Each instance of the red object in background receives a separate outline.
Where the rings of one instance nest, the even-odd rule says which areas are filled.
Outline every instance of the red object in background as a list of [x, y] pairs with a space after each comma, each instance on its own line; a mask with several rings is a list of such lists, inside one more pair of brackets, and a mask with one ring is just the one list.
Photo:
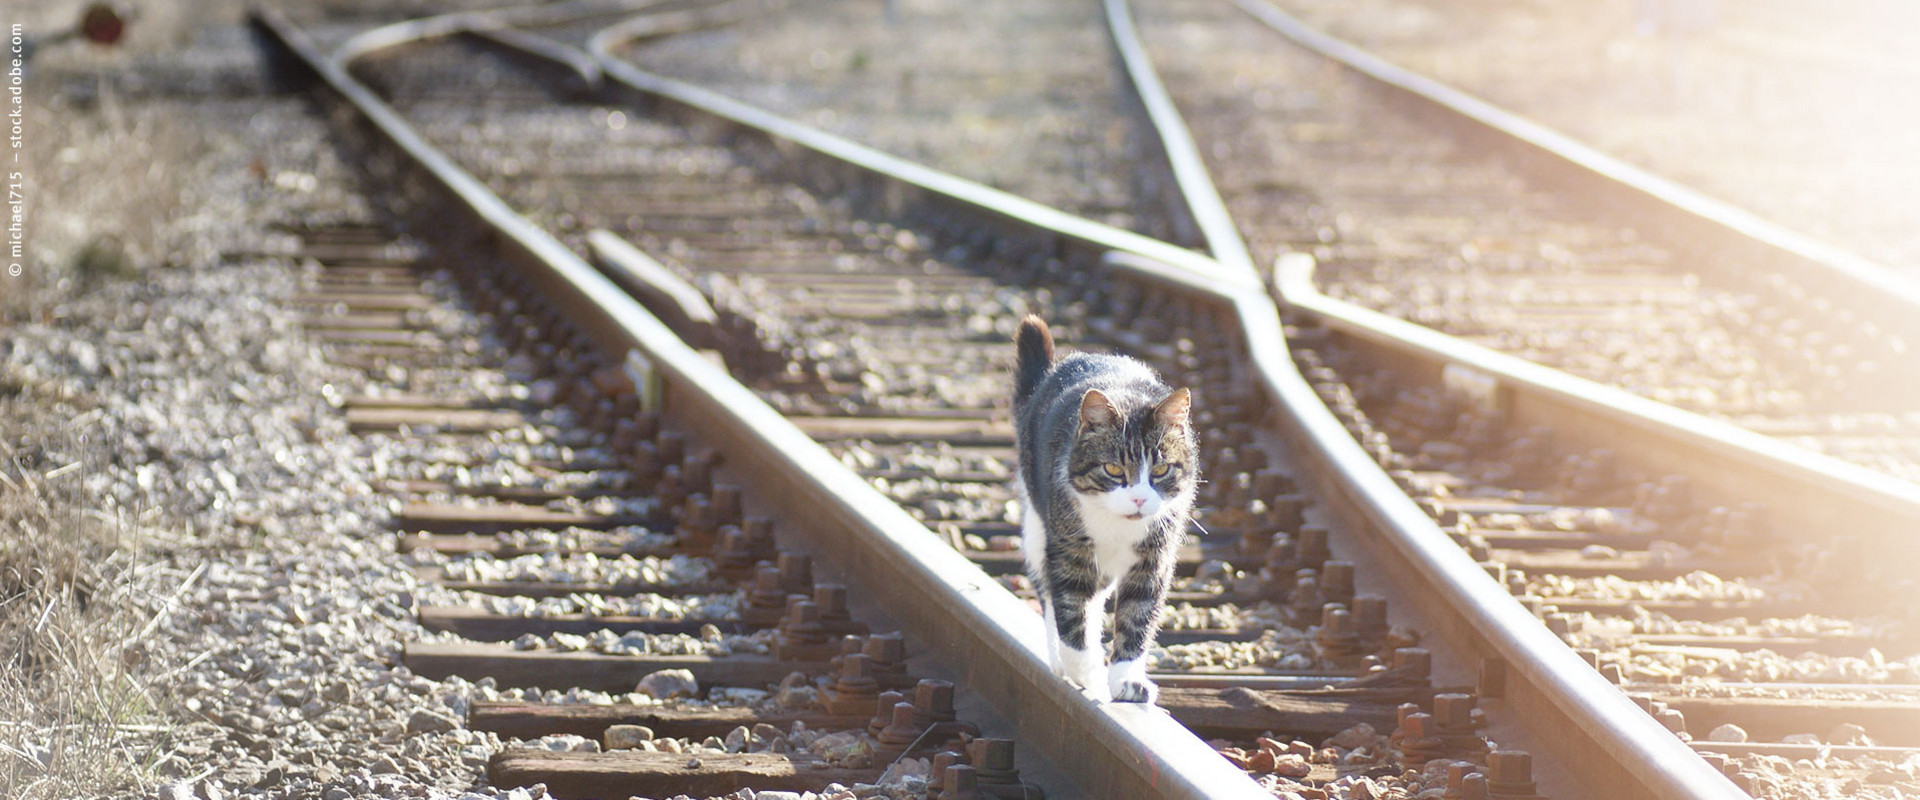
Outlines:
[[118, 42], [124, 33], [126, 20], [111, 5], [104, 3], [94, 3], [87, 8], [81, 20], [80, 31], [83, 37], [96, 44], [105, 45], [112, 45]]

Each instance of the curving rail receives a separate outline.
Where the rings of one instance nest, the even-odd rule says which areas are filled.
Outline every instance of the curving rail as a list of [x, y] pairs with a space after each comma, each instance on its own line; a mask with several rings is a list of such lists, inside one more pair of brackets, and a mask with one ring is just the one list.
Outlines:
[[[1920, 283], [1833, 244], [1800, 233], [1625, 162], [1553, 130], [1432, 79], [1407, 70], [1304, 24], [1265, 0], [1231, 0], [1241, 11], [1302, 47], [1327, 58], [1349, 74], [1360, 78], [1368, 90], [1515, 164], [1632, 223], [1661, 232], [1701, 263], [1732, 281], [1758, 281], [1771, 274], [1785, 274], [1828, 295], [1865, 318], [1880, 320], [1908, 343], [1920, 342]], [[1920, 356], [1909, 349], [1906, 359], [1884, 372], [1892, 397], [1920, 394]]]
[[[602, 85], [806, 154], [846, 183], [902, 204], [926, 199], [1062, 253], [1092, 254], [1111, 268], [1231, 312], [1261, 387], [1294, 454], [1313, 463], [1312, 481], [1358, 540], [1398, 574], [1403, 590], [1431, 608], [1458, 609], [1436, 628], [1483, 676], [1483, 694], [1503, 686], [1494, 713], [1533, 721], [1530, 731], [1552, 743], [1542, 758], [1576, 776], [1592, 796], [1741, 797], [1745, 796], [1573, 653], [1453, 541], [1348, 432], [1295, 367], [1280, 322], [1237, 235], [1196, 209], [1214, 259], [1056, 211], [794, 124], [707, 91], [647, 73], [612, 57], [621, 37], [650, 29], [645, 24], [595, 37], [589, 61], [475, 18], [362, 38], [323, 60], [283, 21], [264, 11], [259, 18], [334, 93], [355, 106], [391, 145], [408, 154], [468, 210], [497, 231], [538, 282], [575, 308], [601, 345], [618, 353], [637, 349], [662, 368], [668, 404], [706, 419], [736, 453], [748, 453], [788, 503], [819, 503], [857, 567], [897, 579], [904, 613], [966, 631], [942, 650], [970, 671], [970, 681], [1014, 709], [1061, 760], [1094, 765], [1102, 796], [1226, 796], [1256, 788], [1166, 718], [1126, 707], [1092, 708], [1047, 675], [1025, 607], [949, 549], [926, 546], [938, 540], [757, 398], [684, 345], [664, 326], [551, 237], [527, 223], [423, 140], [344, 70], [356, 57], [419, 37], [490, 31], [498, 40], [600, 77]], [[1190, 165], [1179, 180], [1197, 209], [1221, 209], [1188, 140], [1180, 144], [1177, 117], [1143, 57], [1122, 2], [1108, 2], [1116, 44], [1179, 172], [1184, 150]], [[1910, 487], [1817, 468], [1843, 497], [1901, 520], [1912, 502]], [[1647, 430], [1708, 442], [1745, 460], [1768, 448], [1654, 410], [1620, 418]], [[1292, 270], [1280, 288], [1290, 307], [1355, 330], [1385, 328], [1312, 292]], [[1502, 378], [1515, 395], [1556, 384], [1557, 378], [1526, 379], [1527, 365], [1503, 364], [1432, 341], [1418, 346]], [[1806, 474], [1787, 469], [1787, 484], [1804, 485]], [[1585, 389], [1558, 384], [1561, 395], [1580, 395]], [[783, 477], [782, 465], [796, 463], [806, 469]]]
[[[896, 588], [889, 598], [893, 613], [949, 635], [933, 642], [996, 707], [1019, 712], [1016, 720], [1027, 737], [1047, 745], [1056, 761], [1081, 765], [1090, 789], [1110, 797], [1254, 798], [1268, 796], [1241, 772], [1162, 713], [1129, 705], [1092, 705], [1048, 671], [1038, 621], [1018, 599], [949, 547], [724, 371], [692, 350], [639, 304], [552, 237], [512, 212], [499, 198], [439, 153], [334, 61], [323, 57], [276, 12], [261, 10], [254, 18], [334, 96], [349, 104], [394, 148], [418, 165], [439, 190], [497, 236], [502, 249], [605, 350], [641, 353], [661, 371], [665, 406], [685, 415], [736, 458], [758, 487], [791, 507], [807, 508], [818, 540], [834, 549], [848, 570]], [[1192, 286], [1189, 275], [1164, 268], [1155, 277]], [[1014, 203], [1015, 211], [1047, 216], [1043, 210]], [[923, 172], [921, 179], [940, 184], [942, 176]]]
[[[1708, 797], [1740, 798], [1746, 796], [1607, 682], [1545, 628], [1438, 527], [1366, 453], [1316, 395], [1290, 359], [1277, 312], [1265, 298], [1248, 291], [1239, 271], [1185, 251], [1054, 212], [1037, 210], [1027, 220], [1108, 248], [1107, 263], [1177, 279], [1168, 282], [1211, 295], [1233, 308], [1245, 332], [1249, 359], [1274, 406], [1287, 410], [1278, 420], [1291, 447], [1315, 462], [1309, 472], [1322, 498], [1332, 498], [1348, 527], [1382, 561], [1392, 565], [1420, 607], [1450, 610], [1436, 627], [1457, 651], [1509, 672], [1503, 703], [1515, 717], [1534, 721], [1531, 730], [1547, 732], [1559, 747], [1542, 760], [1577, 774], [1601, 796]], [[770, 116], [712, 93], [643, 72], [610, 57], [611, 41], [593, 44], [608, 76], [636, 88], [742, 124], [757, 122], [756, 131], [870, 165], [868, 169], [899, 167], [906, 179], [927, 187], [950, 187], [957, 197], [994, 197], [1002, 194], [954, 179], [931, 180], [926, 169]], [[1221, 278], [1197, 286], [1186, 265]]]

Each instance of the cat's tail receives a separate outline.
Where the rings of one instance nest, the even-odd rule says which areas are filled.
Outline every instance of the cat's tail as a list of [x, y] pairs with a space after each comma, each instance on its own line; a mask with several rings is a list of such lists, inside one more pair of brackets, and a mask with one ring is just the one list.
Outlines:
[[1024, 317], [1015, 336], [1017, 358], [1016, 363], [1014, 401], [1016, 405], [1024, 404], [1047, 374], [1054, 362], [1054, 343], [1049, 327], [1039, 316], [1030, 314]]

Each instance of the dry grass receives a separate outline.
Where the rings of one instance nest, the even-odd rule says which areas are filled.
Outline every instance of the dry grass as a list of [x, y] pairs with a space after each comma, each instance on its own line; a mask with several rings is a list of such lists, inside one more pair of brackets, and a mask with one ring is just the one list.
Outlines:
[[92, 796], [150, 784], [151, 749], [128, 744], [165, 731], [165, 723], [148, 688], [138, 638], [163, 605], [140, 596], [141, 572], [126, 522], [106, 513], [84, 487], [91, 465], [98, 465], [101, 454], [81, 436], [85, 419], [62, 420], [33, 409], [50, 405], [27, 384], [0, 374], [0, 379], [0, 470], [0, 796], [24, 799]]
[[[208, 148], [181, 98], [122, 98], [110, 76], [175, 47], [215, 17], [238, 19], [239, 2], [212, 3], [145, 2], [122, 47], [112, 50], [76, 45], [47, 49], [37, 56], [28, 101], [36, 113], [24, 138], [29, 246], [22, 276], [0, 276], [0, 798], [27, 800], [98, 796], [150, 789], [172, 736], [162, 685], [176, 665], [148, 659], [144, 642], [169, 610], [180, 572], [142, 554], [143, 525], [158, 524], [158, 510], [118, 508], [87, 486], [108, 458], [105, 444], [87, 439], [89, 401], [68, 396], [9, 369], [4, 358], [9, 320], [59, 321], [42, 315], [90, 293], [106, 281], [137, 278], [142, 271], [194, 260], [181, 252], [181, 223], [201, 202], [186, 193]], [[54, 0], [22, 13], [31, 30], [54, 30], [77, 18], [84, 0]]]
[[[228, 0], [207, 3], [142, 2], [121, 44], [107, 49], [75, 41], [49, 47], [36, 54], [27, 87], [31, 118], [23, 134], [28, 246], [22, 275], [13, 279], [0, 274], [0, 320], [25, 318], [108, 280], [136, 275], [140, 266], [169, 264], [170, 225], [183, 205], [181, 191], [204, 148], [179, 104], [153, 103], [119, 96], [114, 88], [114, 73], [139, 70], [142, 62], [184, 44], [196, 28], [211, 21], [240, 19], [244, 4]], [[25, 23], [29, 31], [54, 31], [74, 25], [90, 0], [50, 0], [5, 20]], [[77, 86], [90, 88], [80, 102], [63, 94]]]
[[181, 189], [196, 158], [196, 146], [168, 110], [144, 105], [124, 107], [104, 88], [97, 109], [54, 108], [27, 142], [33, 168], [27, 173], [31, 209], [27, 266], [20, 278], [8, 278], [0, 313], [25, 316], [109, 279], [130, 277], [139, 271], [132, 265], [167, 264], [171, 257], [166, 248], [170, 225], [182, 204]]

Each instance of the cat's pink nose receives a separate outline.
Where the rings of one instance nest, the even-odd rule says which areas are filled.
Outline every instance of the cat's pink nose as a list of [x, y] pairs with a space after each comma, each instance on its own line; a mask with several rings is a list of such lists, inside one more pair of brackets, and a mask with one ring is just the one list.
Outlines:
[[1134, 497], [1133, 500], [1137, 508], [1143, 507], [1147, 499], [1143, 497]]

